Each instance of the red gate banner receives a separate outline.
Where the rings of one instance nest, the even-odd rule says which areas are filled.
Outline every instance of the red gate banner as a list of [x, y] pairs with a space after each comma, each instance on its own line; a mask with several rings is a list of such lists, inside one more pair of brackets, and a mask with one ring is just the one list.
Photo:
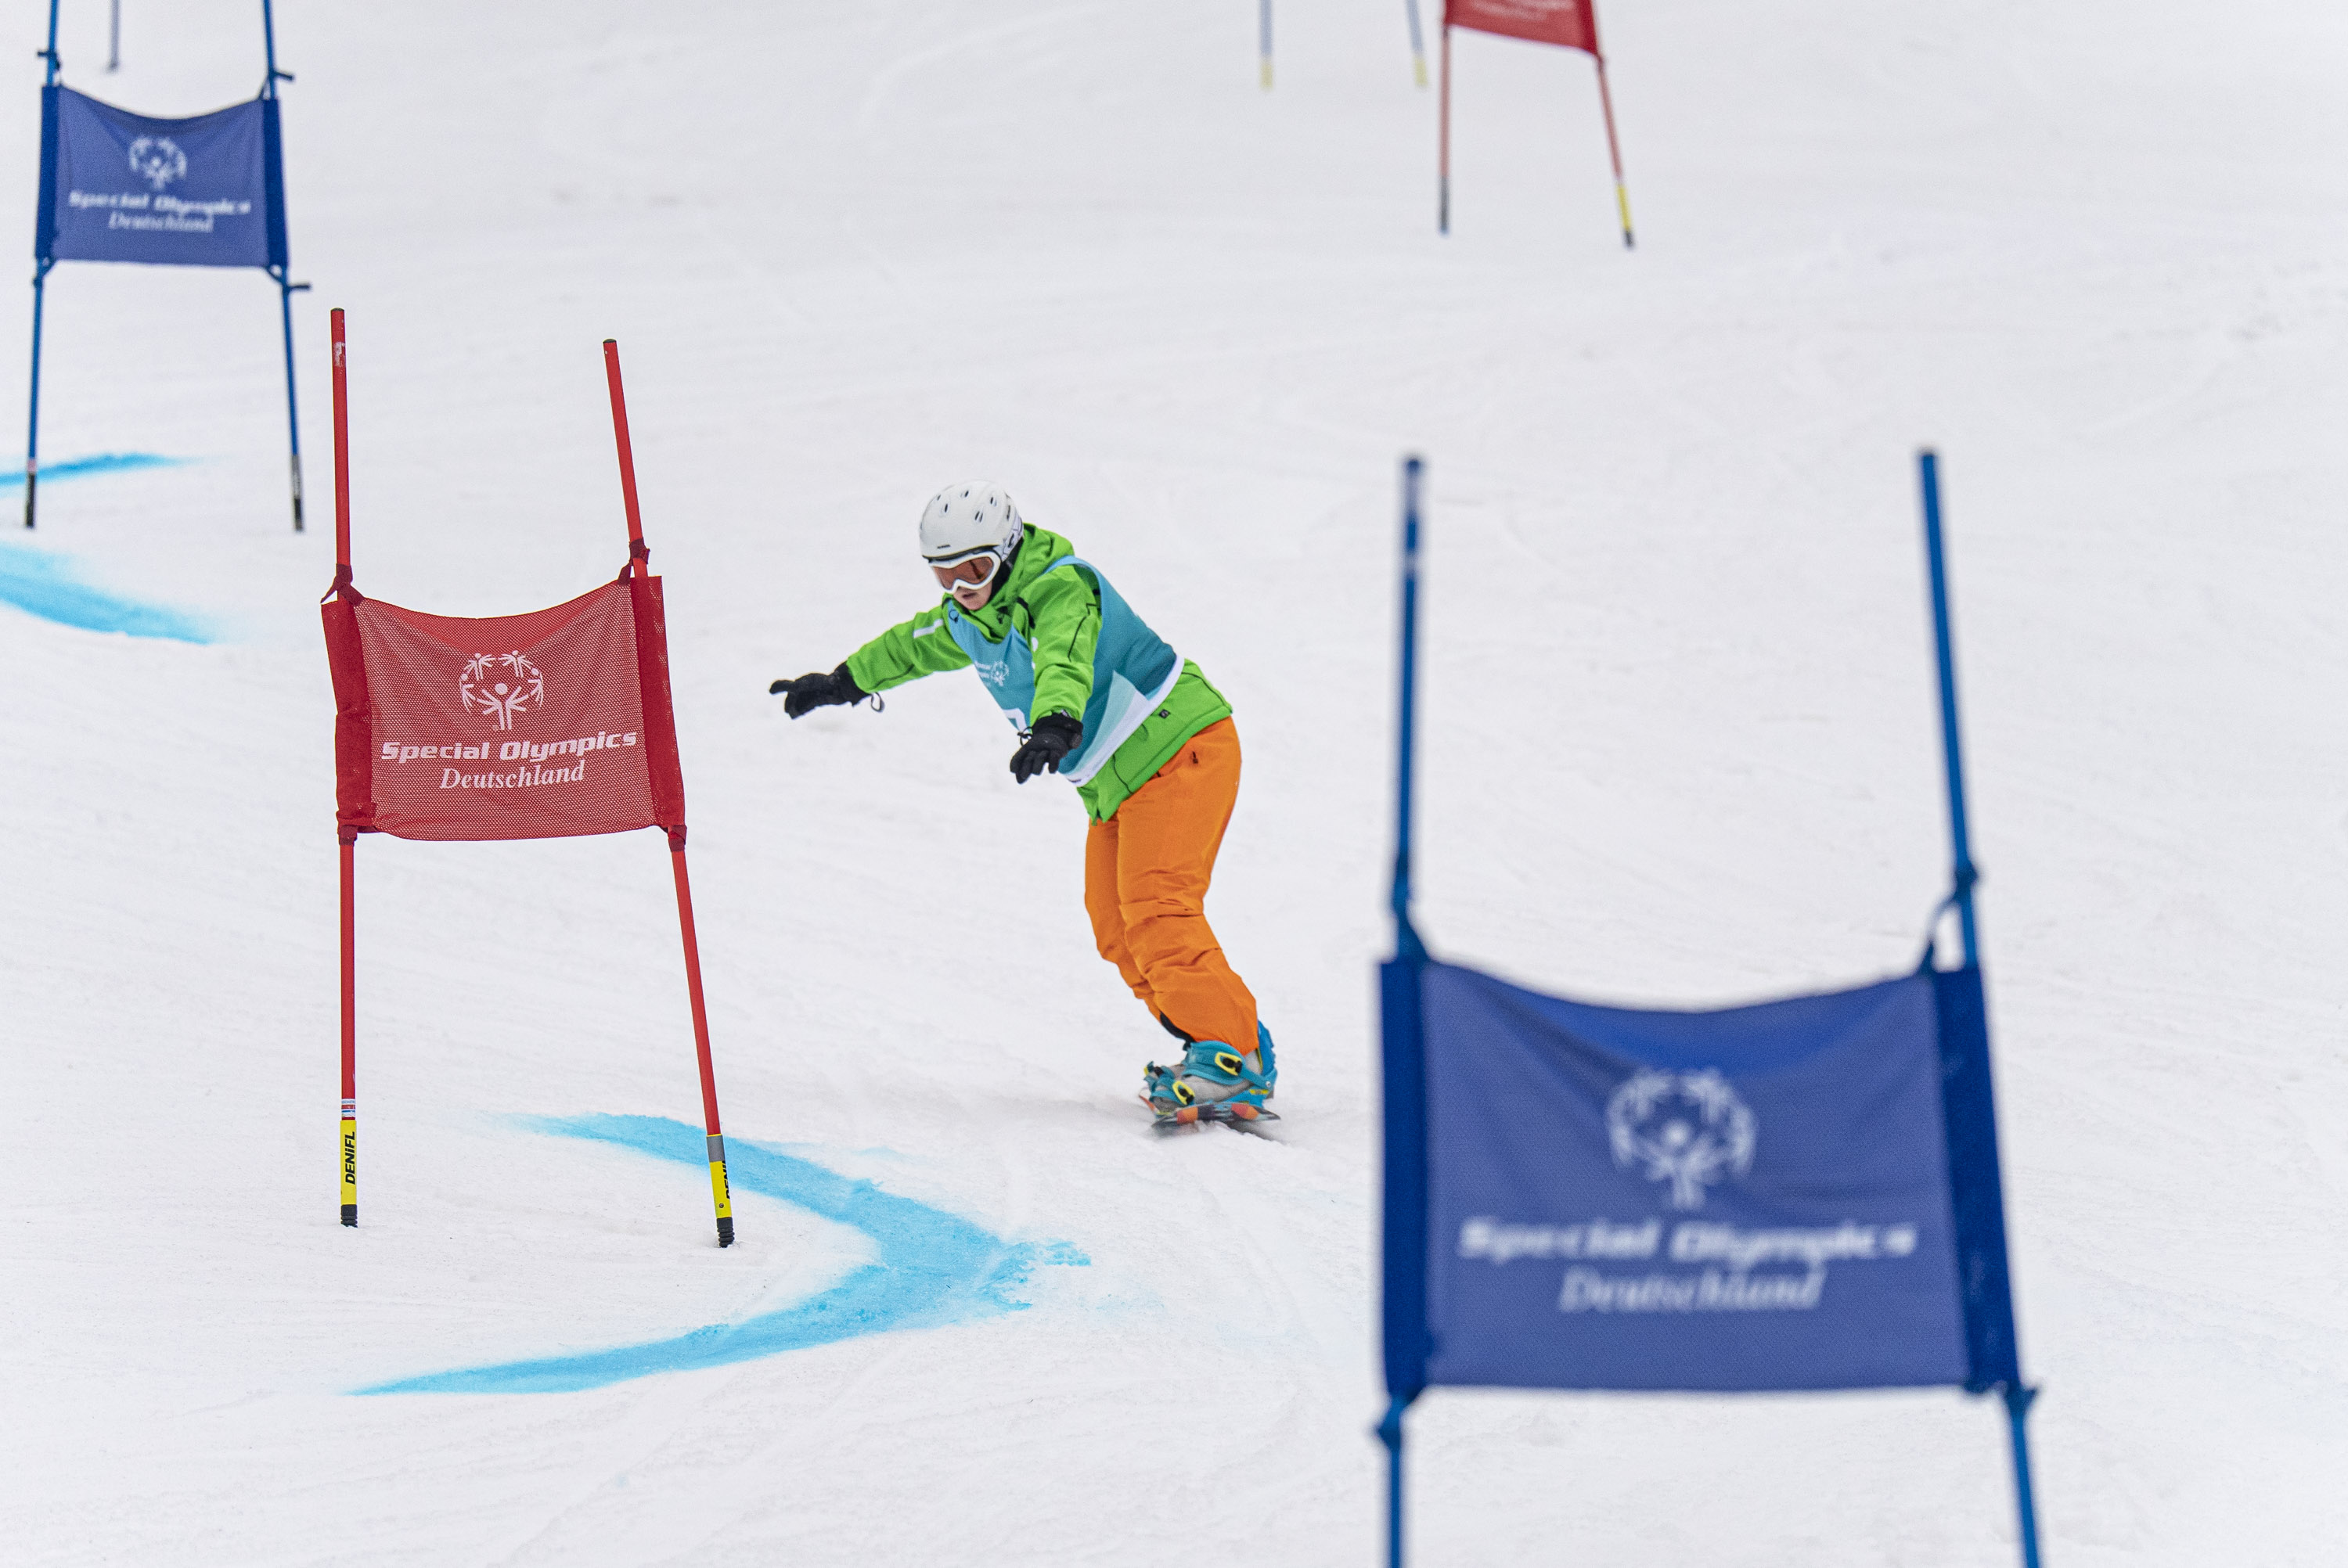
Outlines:
[[335, 695], [341, 988], [340, 1223], [357, 1226], [357, 1047], [356, 838], [366, 831], [420, 840], [501, 840], [608, 834], [659, 826], [667, 834], [699, 1077], [718, 1245], [733, 1245], [734, 1222], [686, 864], [685, 803], [672, 706], [661, 579], [649, 576], [616, 341], [604, 340], [603, 354], [629, 545], [628, 561], [616, 579], [565, 603], [526, 614], [470, 620], [433, 615], [366, 598], [352, 580], [345, 313], [330, 312], [335, 446], [336, 579], [322, 611]]
[[336, 703], [337, 819], [344, 827], [422, 840], [496, 840], [604, 834], [660, 825], [681, 836], [685, 814], [669, 690], [660, 579], [630, 574], [566, 603], [515, 617], [461, 619], [431, 615], [350, 593], [323, 607]]
[[1446, 0], [1445, 25], [1580, 49], [1596, 55], [1600, 54], [1593, 0]]

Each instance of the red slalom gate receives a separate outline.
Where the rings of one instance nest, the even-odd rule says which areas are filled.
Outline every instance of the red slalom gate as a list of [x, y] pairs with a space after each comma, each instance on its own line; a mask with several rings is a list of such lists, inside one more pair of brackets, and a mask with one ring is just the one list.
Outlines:
[[321, 610], [336, 700], [335, 751], [340, 861], [342, 1106], [340, 1152], [343, 1225], [356, 1225], [355, 844], [363, 832], [421, 840], [508, 840], [664, 829], [669, 844], [700, 1079], [719, 1245], [734, 1241], [730, 1196], [685, 858], [686, 819], [670, 692], [661, 579], [648, 574], [616, 342], [603, 343], [629, 539], [629, 558], [616, 579], [565, 603], [527, 614], [469, 620], [431, 615], [363, 597], [351, 579], [345, 314], [332, 312], [336, 579]]
[[1438, 219], [1439, 232], [1448, 232], [1451, 78], [1451, 29], [1458, 27], [1589, 52], [1595, 65], [1625, 248], [1635, 244], [1606, 73], [1606, 61], [1600, 45], [1593, 0], [1445, 0], [1441, 49]]

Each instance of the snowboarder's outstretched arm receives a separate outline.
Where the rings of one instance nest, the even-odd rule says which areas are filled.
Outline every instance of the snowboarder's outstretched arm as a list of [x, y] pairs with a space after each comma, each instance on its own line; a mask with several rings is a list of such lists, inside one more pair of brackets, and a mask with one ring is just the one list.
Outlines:
[[888, 630], [851, 654], [842, 667], [865, 692], [882, 692], [930, 674], [968, 668], [972, 661], [956, 642], [948, 627], [943, 601], [919, 612], [910, 620]]
[[943, 605], [926, 610], [874, 639], [829, 673], [811, 673], [794, 680], [777, 680], [769, 686], [770, 694], [785, 695], [787, 715], [795, 719], [819, 707], [858, 703], [871, 695], [927, 674], [967, 667], [970, 661], [946, 631]]

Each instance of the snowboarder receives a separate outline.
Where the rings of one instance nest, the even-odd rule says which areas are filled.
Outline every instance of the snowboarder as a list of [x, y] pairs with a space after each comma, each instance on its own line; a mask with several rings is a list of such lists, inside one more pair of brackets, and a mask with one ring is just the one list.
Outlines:
[[1273, 1045], [1249, 989], [1229, 965], [1202, 910], [1216, 856], [1236, 800], [1241, 754], [1230, 705], [1197, 668], [1154, 634], [1096, 567], [1077, 557], [1066, 538], [1024, 521], [1002, 488], [976, 482], [947, 487], [930, 500], [920, 521], [920, 549], [944, 593], [941, 601], [869, 641], [832, 671], [772, 682], [792, 720], [823, 705], [851, 704], [926, 674], [973, 667], [1019, 736], [1009, 769], [1021, 784], [1048, 770], [1073, 783], [1088, 812], [1084, 897], [1099, 952], [1186, 1051], [1174, 1065], [1147, 1064], [1141, 1093], [1163, 1124], [1266, 1118], [1277, 1075]]

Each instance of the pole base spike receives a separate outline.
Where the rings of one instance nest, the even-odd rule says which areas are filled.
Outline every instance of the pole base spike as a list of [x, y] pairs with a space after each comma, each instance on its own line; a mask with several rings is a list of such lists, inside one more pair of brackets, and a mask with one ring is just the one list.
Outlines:
[[354, 1204], [345, 1204], [341, 1205], [340, 1214], [340, 1223], [345, 1226], [354, 1227], [357, 1226], [357, 1205]]
[[735, 1241], [734, 1221], [730, 1216], [719, 1218], [716, 1223], [720, 1248], [730, 1246]]

